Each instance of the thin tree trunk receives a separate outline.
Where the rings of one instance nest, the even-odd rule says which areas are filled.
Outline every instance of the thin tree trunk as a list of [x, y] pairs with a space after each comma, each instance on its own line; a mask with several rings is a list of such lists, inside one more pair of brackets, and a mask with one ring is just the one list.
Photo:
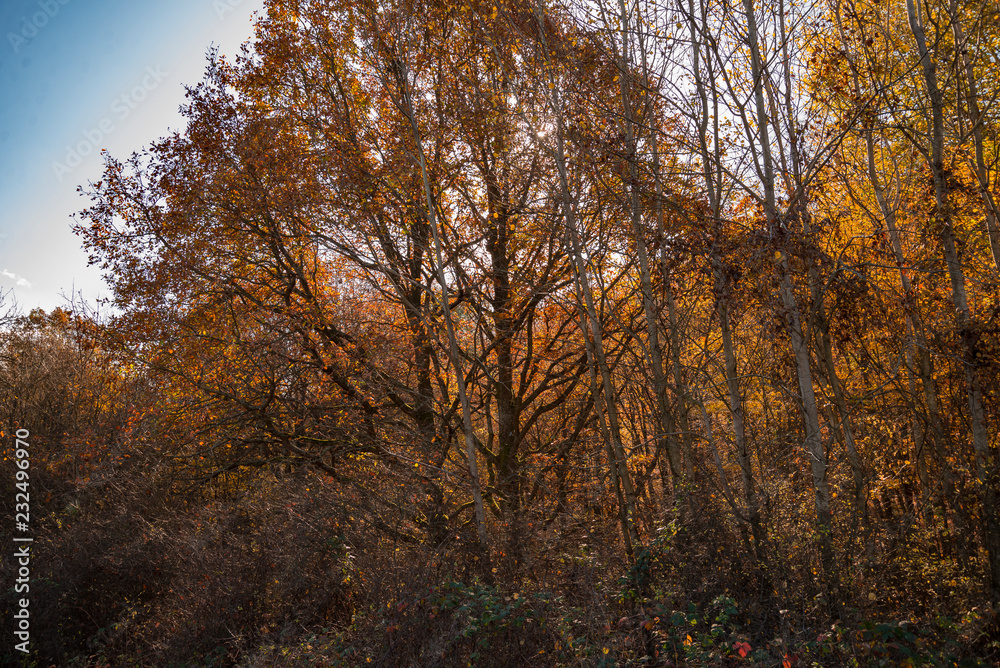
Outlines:
[[944, 100], [937, 83], [936, 66], [928, 50], [922, 25], [913, 0], [907, 0], [906, 4], [910, 27], [917, 46], [932, 114], [930, 164], [935, 193], [935, 225], [942, 244], [952, 290], [951, 296], [962, 346], [962, 355], [980, 500], [982, 505], [983, 537], [987, 551], [991, 601], [996, 611], [1000, 605], [1000, 511], [995, 472], [993, 465], [982, 399], [982, 392], [977, 372], [976, 335], [967, 296], [964, 271], [958, 254], [951, 212], [950, 189], [944, 164]]
[[649, 261], [641, 221], [641, 213], [638, 188], [639, 183], [636, 132], [638, 124], [632, 109], [630, 42], [628, 33], [629, 17], [624, 0], [619, 0], [621, 31], [621, 44], [619, 84], [625, 122], [626, 145], [629, 174], [628, 190], [630, 198], [630, 214], [633, 240], [639, 262], [641, 294], [647, 332], [648, 350], [648, 364], [653, 379], [660, 431], [657, 437], [658, 449], [665, 448], [670, 466], [672, 480], [674, 487], [681, 474], [680, 456], [674, 439], [666, 436], [672, 431], [668, 415], [667, 386], [659, 337]]
[[837, 419], [833, 422], [846, 450], [854, 484], [853, 499], [856, 516], [865, 526], [868, 522], [867, 488], [865, 471], [856, 444], [850, 411], [837, 373], [828, 320], [819, 290], [818, 276], [813, 275], [814, 299], [816, 306], [816, 325], [819, 334], [818, 341], [820, 357], [834, 402], [834, 411]]
[[477, 452], [471, 414], [471, 407], [467, 391], [461, 356], [459, 352], [449, 298], [449, 292], [444, 267], [444, 259], [433, 194], [421, 137], [412, 103], [405, 66], [400, 63], [399, 84], [403, 111], [409, 122], [421, 171], [427, 219], [433, 239], [436, 263], [436, 276], [441, 289], [441, 306], [448, 339], [450, 361], [454, 371], [463, 419], [463, 429], [466, 446], [467, 465], [469, 471], [484, 575], [490, 579], [488, 534], [486, 529], [485, 514], [477, 463]]
[[766, 533], [763, 526], [755, 481], [752, 468], [752, 461], [746, 436], [744, 408], [740, 386], [728, 304], [729, 300], [725, 293], [729, 289], [724, 285], [719, 285], [719, 281], [724, 281], [721, 270], [716, 269], [717, 291], [717, 307], [722, 335], [727, 386], [737, 454], [741, 470], [745, 502], [747, 506], [747, 518], [751, 528], [756, 559], [759, 566], [764, 566], [766, 551]]
[[[613, 459], [611, 464], [621, 482], [623, 493], [622, 513], [623, 531], [627, 536], [626, 543], [628, 557], [633, 558], [632, 546], [640, 544], [635, 522], [636, 498], [621, 438], [620, 422], [616, 402], [616, 394], [606, 355], [601, 323], [596, 311], [574, 205], [570, 189], [565, 155], [564, 138], [565, 127], [559, 90], [554, 78], [550, 76], [551, 99], [556, 123], [556, 146], [555, 157], [562, 200], [563, 214], [570, 242], [570, 250], [590, 327], [589, 335], [592, 341], [594, 362], [601, 377], [604, 414], [607, 419], [609, 445]], [[550, 55], [544, 31], [545, 20], [540, 0], [536, 8], [536, 18], [548, 61]]]
[[[652, 120], [647, 122], [652, 158], [652, 172], [654, 183], [655, 210], [659, 248], [659, 263], [663, 294], [667, 305], [668, 331], [664, 333], [669, 351], [673, 383], [673, 391], [676, 401], [675, 415], [669, 421], [666, 439], [681, 454], [683, 459], [683, 475], [687, 485], [694, 485], [693, 454], [692, 450], [693, 438], [690, 432], [688, 414], [689, 406], [680, 355], [680, 340], [681, 334], [671, 282], [670, 262], [664, 213], [664, 191], [661, 173], [658, 127], [653, 120], [653, 109], [650, 95], [646, 95], [646, 117]], [[644, 45], [641, 49], [644, 75], [649, 72]], [[674, 483], [675, 503], [678, 486], [675, 479]]]
[[966, 86], [966, 96], [975, 151], [975, 173], [984, 207], [984, 219], [995, 267], [1000, 272], [1000, 228], [998, 228], [998, 209], [990, 187], [990, 181], [984, 155], [984, 145], [981, 126], [982, 114], [979, 105], [978, 83], [970, 55], [970, 47], [967, 42], [962, 25], [957, 0], [950, 0], [949, 10], [955, 41], [955, 48], [961, 59], [964, 71]]
[[[895, 210], [890, 206], [878, 173], [875, 157], [874, 130], [871, 121], [863, 121], [862, 130], [865, 140], [867, 175], [888, 232], [888, 236], [898, 271], [904, 296], [903, 304], [907, 329], [906, 355], [907, 359], [908, 381], [911, 397], [916, 397], [914, 375], [919, 377], [930, 424], [930, 441], [934, 452], [941, 461], [946, 487], [951, 486], [948, 482], [947, 466], [940, 454], [945, 451], [945, 437], [937, 401], [937, 390], [933, 375], [928, 345], [916, 294], [906, 271], [906, 262], [900, 239]], [[929, 510], [932, 492], [929, 482], [925, 443], [928, 439], [919, 416], [914, 412], [912, 419], [912, 428], [914, 444], [914, 459], [921, 484], [924, 503]], [[851, 64], [853, 85], [856, 98], [861, 99], [861, 87], [857, 66], [850, 51], [845, 48], [845, 56]], [[846, 36], [841, 20], [840, 3], [835, 6], [835, 16], [842, 41], [847, 44]]]
[[[815, 397], [807, 338], [804, 333], [800, 311], [791, 279], [788, 254], [782, 252], [777, 262], [779, 295], [786, 314], [786, 321], [791, 341], [800, 393], [805, 433], [804, 445], [809, 455], [815, 499], [817, 539], [827, 592], [832, 595], [838, 579], [833, 549], [831, 499], [827, 475], [828, 471], [827, 453], [822, 442], [818, 408]], [[764, 190], [764, 208], [769, 230], [774, 238], [787, 233], [777, 211], [774, 184], [774, 171], [768, 129], [770, 122], [767, 116], [763, 93], [764, 71], [761, 58], [753, 0], [743, 0], [747, 23], [747, 38], [750, 51], [757, 127], [761, 154], [761, 179]]]

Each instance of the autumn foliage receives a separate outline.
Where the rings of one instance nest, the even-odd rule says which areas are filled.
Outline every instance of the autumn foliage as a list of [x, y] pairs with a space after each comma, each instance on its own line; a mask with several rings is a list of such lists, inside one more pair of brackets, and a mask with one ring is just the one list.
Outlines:
[[37, 612], [39, 665], [316, 665], [451, 666], [992, 665], [1000, 656], [1000, 471], [997, 429], [1000, 357], [995, 89], [1000, 25], [987, 2], [775, 2], [585, 3], [269, 0], [254, 39], [234, 61], [211, 54], [204, 80], [187, 91], [186, 128], [121, 161], [111, 156], [74, 228], [114, 295], [99, 314], [76, 308], [8, 316], [0, 343], [2, 429], [31, 428], [40, 448]]

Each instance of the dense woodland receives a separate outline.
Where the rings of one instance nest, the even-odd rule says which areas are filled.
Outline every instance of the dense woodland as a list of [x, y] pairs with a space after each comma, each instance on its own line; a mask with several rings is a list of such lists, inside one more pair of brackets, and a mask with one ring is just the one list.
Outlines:
[[[1000, 7], [993, 0], [566, 0], [268, 0], [254, 39], [236, 59], [211, 53], [204, 80], [188, 90], [186, 128], [123, 160], [107, 155], [104, 178], [81, 188], [89, 203], [74, 228], [113, 294], [104, 306], [8, 313], [0, 336], [0, 414], [6, 450], [19, 427], [33, 434], [33, 665], [730, 666], [997, 665], [1000, 660], [1000, 209]], [[4, 461], [2, 504], [13, 517], [13, 462]]]

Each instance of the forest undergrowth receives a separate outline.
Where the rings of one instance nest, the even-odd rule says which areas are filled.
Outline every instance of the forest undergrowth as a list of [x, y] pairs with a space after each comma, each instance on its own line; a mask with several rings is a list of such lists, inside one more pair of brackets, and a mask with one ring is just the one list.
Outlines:
[[[688, 519], [650, 516], [650, 539], [631, 564], [623, 560], [612, 509], [573, 508], [556, 517], [526, 517], [517, 559], [497, 549], [488, 583], [481, 571], [476, 537], [470, 527], [460, 528], [439, 547], [387, 538], [335, 483], [314, 472], [299, 470], [263, 476], [245, 490], [216, 488], [200, 495], [179, 495], [167, 467], [145, 455], [139, 442], [124, 444], [84, 468], [69, 463], [88, 447], [79, 443], [37, 462], [38, 524], [31, 595], [35, 646], [27, 661], [5, 649], [5, 664], [99, 668], [106, 666], [613, 666], [995, 666], [1000, 650], [983, 611], [975, 565], [926, 549], [931, 540], [915, 526], [907, 537], [882, 530], [868, 539], [892, 548], [896, 559], [877, 569], [860, 562], [844, 568], [848, 582], [836, 608], [825, 599], [806, 551], [776, 548], [764, 569], [756, 569], [745, 535], [707, 518], [718, 512], [710, 498], [689, 498], [690, 504], [706, 504]], [[4, 609], [13, 610], [13, 589], [4, 593]], [[4, 577], [13, 582], [12, 561], [3, 561]], [[495, 544], [509, 539], [498, 525]]]

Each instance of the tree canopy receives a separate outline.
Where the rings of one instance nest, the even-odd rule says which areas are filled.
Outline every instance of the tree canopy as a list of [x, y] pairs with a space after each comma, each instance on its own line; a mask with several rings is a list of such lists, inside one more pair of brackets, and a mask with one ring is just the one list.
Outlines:
[[[633, 2], [268, 0], [253, 41], [232, 62], [211, 53], [205, 79], [188, 90], [185, 128], [125, 160], [107, 157], [104, 178], [82, 189], [92, 200], [74, 227], [114, 294], [93, 345], [116, 360], [110, 383], [142, 382], [146, 452], [172, 493], [265, 503], [278, 484], [331, 505], [314, 523], [337, 535], [338, 601], [372, 595], [374, 578], [392, 578], [400, 548], [434, 570], [432, 593], [418, 596], [397, 581], [380, 629], [422, 634], [405, 595], [442, 614], [448, 586], [461, 598], [557, 586], [576, 592], [603, 567], [622, 576], [623, 636], [580, 644], [539, 629], [528, 665], [598, 664], [721, 665], [726, 661], [874, 660], [836, 629], [876, 617], [965, 616], [969, 654], [892, 626], [879, 660], [934, 663], [993, 656], [1000, 599], [1000, 470], [997, 429], [1000, 365], [996, 80], [1000, 26], [993, 4], [972, 0], [879, 3], [831, 0]], [[440, 660], [440, 665], [523, 665], [413, 638], [386, 641], [384, 662]], [[29, 330], [54, 346], [75, 315], [33, 315], [5, 335], [4, 354], [17, 358]], [[682, 603], [719, 615], [719, 631], [687, 632], [673, 621]], [[346, 556], [349, 543], [369, 553], [368, 580]], [[333, 606], [344, 629], [358, 629], [359, 610]], [[794, 628], [828, 629], [808, 646]], [[26, 419], [22, 408], [7, 411], [12, 425]]]

